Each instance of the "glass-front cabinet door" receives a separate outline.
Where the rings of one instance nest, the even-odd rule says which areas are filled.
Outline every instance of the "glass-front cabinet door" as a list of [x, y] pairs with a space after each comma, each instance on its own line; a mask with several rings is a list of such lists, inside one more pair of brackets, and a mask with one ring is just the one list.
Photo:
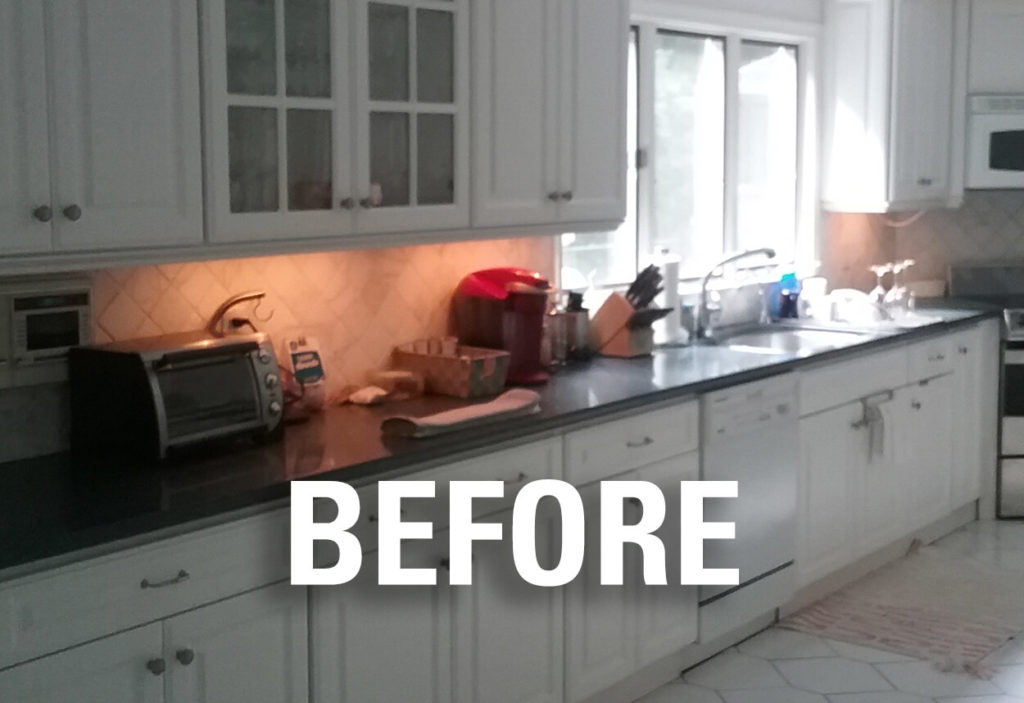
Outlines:
[[287, 239], [348, 234], [354, 230], [357, 202], [352, 188], [351, 14], [348, 2], [333, 0], [211, 0], [203, 3], [207, 30], [206, 73], [207, 209], [210, 238], [215, 241], [240, 241], [260, 239]]
[[373, 232], [469, 227], [468, 189], [468, 0], [358, 0], [357, 74], [357, 180], [360, 231]]

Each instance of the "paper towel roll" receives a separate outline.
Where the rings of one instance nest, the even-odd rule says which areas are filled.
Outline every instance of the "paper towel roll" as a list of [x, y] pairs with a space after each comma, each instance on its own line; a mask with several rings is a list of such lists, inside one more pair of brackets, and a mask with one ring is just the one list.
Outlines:
[[680, 258], [665, 250], [655, 263], [659, 266], [663, 281], [664, 292], [659, 296], [660, 307], [671, 308], [674, 312], [654, 325], [655, 339], [655, 344], [671, 344], [685, 342], [681, 319], [679, 292]]

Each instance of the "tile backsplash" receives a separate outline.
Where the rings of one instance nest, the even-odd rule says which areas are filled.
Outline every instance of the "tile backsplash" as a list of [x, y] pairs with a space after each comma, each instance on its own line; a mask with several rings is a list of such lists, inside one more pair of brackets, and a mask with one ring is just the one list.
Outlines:
[[[962, 206], [955, 210], [932, 210], [907, 226], [898, 229], [886, 226], [878, 216], [859, 214], [834, 214], [827, 216], [822, 259], [823, 271], [834, 287], [854, 287], [867, 290], [874, 286], [874, 276], [866, 270], [868, 265], [897, 259], [914, 258], [918, 264], [908, 275], [908, 280], [946, 279], [948, 265], [976, 261], [1011, 260], [1024, 261], [1024, 191], [968, 191]], [[888, 218], [896, 221], [907, 218], [904, 213]]]
[[[329, 393], [365, 382], [366, 374], [385, 365], [395, 344], [447, 333], [451, 293], [464, 275], [475, 270], [498, 266], [519, 266], [554, 275], [556, 237], [515, 239], [209, 261], [100, 270], [92, 273], [94, 336], [96, 343], [201, 329], [220, 303], [235, 293], [259, 289], [268, 293], [260, 308], [244, 304], [235, 311], [250, 316], [258, 327], [272, 335], [284, 363], [283, 340], [302, 334], [318, 338], [323, 353]], [[0, 390], [0, 462], [55, 451], [67, 445], [66, 386], [56, 384], [40, 394], [39, 388]]]

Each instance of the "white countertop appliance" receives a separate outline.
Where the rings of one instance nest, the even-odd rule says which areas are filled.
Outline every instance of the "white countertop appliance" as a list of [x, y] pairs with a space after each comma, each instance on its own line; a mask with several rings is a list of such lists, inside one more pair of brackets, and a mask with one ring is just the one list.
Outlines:
[[738, 481], [738, 499], [708, 499], [705, 503], [705, 522], [735, 522], [735, 540], [709, 540], [704, 543], [705, 568], [739, 568], [739, 586], [705, 586], [700, 589], [700, 641], [709, 642], [790, 600], [795, 590], [794, 562], [796, 553], [797, 507], [799, 458], [797, 380], [791, 373], [707, 394], [702, 397], [702, 480]]

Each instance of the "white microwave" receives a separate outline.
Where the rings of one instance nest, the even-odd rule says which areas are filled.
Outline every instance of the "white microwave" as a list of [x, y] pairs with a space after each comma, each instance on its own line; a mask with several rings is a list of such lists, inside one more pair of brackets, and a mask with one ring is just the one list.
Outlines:
[[1024, 95], [975, 95], [970, 97], [969, 136], [967, 161], [966, 187], [970, 189], [1024, 189]]

